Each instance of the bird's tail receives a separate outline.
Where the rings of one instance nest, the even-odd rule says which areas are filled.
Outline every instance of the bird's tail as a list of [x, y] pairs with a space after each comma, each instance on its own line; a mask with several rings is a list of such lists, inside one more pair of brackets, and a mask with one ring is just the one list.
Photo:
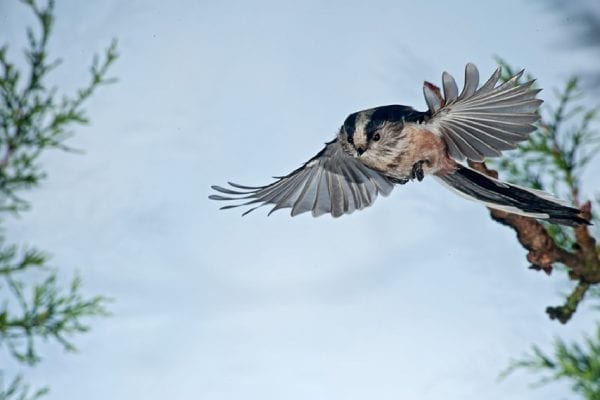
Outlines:
[[470, 168], [461, 165], [451, 174], [435, 176], [436, 178], [451, 189], [466, 198], [480, 202], [491, 208], [529, 217], [546, 220], [555, 223], [570, 226], [576, 226], [590, 223], [582, 215], [581, 211], [566, 204], [562, 201], [545, 192], [526, 188], [500, 181], [482, 174]]

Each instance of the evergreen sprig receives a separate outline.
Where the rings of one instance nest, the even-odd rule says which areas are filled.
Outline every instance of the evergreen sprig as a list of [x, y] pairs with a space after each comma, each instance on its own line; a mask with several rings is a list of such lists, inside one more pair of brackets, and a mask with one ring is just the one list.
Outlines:
[[[553, 91], [557, 101], [557, 106], [544, 105], [538, 130], [532, 134], [528, 140], [496, 164], [502, 175], [517, 183], [552, 192], [569, 200], [579, 207], [590, 209], [581, 198], [582, 179], [583, 173], [600, 150], [600, 133], [597, 124], [599, 109], [584, 106], [582, 102], [583, 92], [578, 79], [574, 77], [567, 81], [561, 89]], [[561, 380], [569, 382], [574, 393], [587, 400], [600, 400], [600, 324], [595, 334], [583, 338], [582, 343], [567, 343], [561, 339], [555, 339], [553, 351], [549, 354], [534, 345], [529, 353], [519, 360], [513, 361], [502, 377], [520, 369], [524, 369], [541, 376], [536, 384], [540, 385]], [[545, 230], [558, 247], [567, 251], [572, 251], [582, 269], [575, 274], [573, 270], [568, 271], [570, 277], [579, 281], [567, 298], [564, 305], [547, 309], [550, 316], [564, 322], [569, 320], [585, 297], [600, 297], [599, 280], [591, 280], [586, 277], [597, 276], [600, 257], [600, 251], [588, 227], [580, 227], [574, 230], [553, 224], [544, 224]], [[513, 74], [513, 70], [506, 62], [499, 60], [505, 72], [505, 78]], [[596, 226], [600, 225], [598, 214], [592, 213], [592, 221]], [[595, 202], [600, 205], [599, 197]]]
[[501, 376], [505, 376], [517, 369], [525, 369], [543, 375], [536, 385], [542, 385], [561, 380], [565, 380], [569, 382], [574, 393], [579, 394], [583, 400], [600, 400], [600, 325], [594, 335], [585, 337], [582, 344], [576, 343], [567, 343], [560, 339], [555, 339], [553, 353], [549, 355], [545, 353], [537, 346], [533, 346], [530, 354], [526, 355], [523, 359], [512, 362], [510, 366]]
[[[507, 179], [521, 185], [551, 192], [561, 198], [567, 199], [578, 207], [582, 206], [581, 191], [581, 177], [592, 160], [600, 151], [600, 132], [594, 123], [599, 121], [599, 109], [595, 107], [587, 107], [583, 104], [584, 92], [577, 77], [570, 77], [562, 88], [553, 90], [558, 105], [543, 104], [538, 130], [531, 134], [528, 140], [519, 144], [516, 151], [506, 153], [495, 165]], [[559, 246], [569, 249], [576, 243], [572, 230], [564, 226], [555, 224], [545, 224], [546, 229]], [[517, 72], [502, 59], [497, 59], [503, 70], [504, 81]], [[600, 222], [597, 213], [592, 213], [592, 223]], [[531, 74], [525, 78], [531, 80]]]
[[[21, 0], [33, 13], [38, 24], [37, 29], [27, 28], [27, 45], [24, 51], [26, 68], [20, 68], [11, 60], [7, 43], [0, 48], [0, 231], [2, 219], [29, 209], [31, 204], [24, 198], [27, 191], [39, 185], [47, 175], [38, 160], [45, 151], [53, 149], [73, 151], [65, 141], [71, 137], [76, 126], [90, 123], [84, 105], [98, 88], [114, 82], [114, 78], [108, 77], [108, 71], [118, 57], [116, 42], [112, 42], [101, 57], [94, 57], [90, 69], [90, 78], [87, 84], [71, 95], [59, 94], [58, 88], [47, 85], [49, 74], [61, 64], [61, 60], [50, 57], [47, 50], [54, 23], [54, 1]], [[0, 238], [0, 349], [23, 365], [34, 365], [41, 361], [38, 341], [54, 341], [68, 351], [75, 351], [73, 336], [88, 331], [88, 318], [107, 315], [107, 298], [102, 296], [86, 297], [81, 292], [81, 281], [78, 275], [64, 288], [55, 268], [49, 267], [47, 254], [33, 247], [25, 248], [10, 242], [5, 231]], [[0, 366], [0, 400], [32, 400], [44, 395], [48, 388], [32, 391], [19, 374], [5, 384], [5, 375]]]

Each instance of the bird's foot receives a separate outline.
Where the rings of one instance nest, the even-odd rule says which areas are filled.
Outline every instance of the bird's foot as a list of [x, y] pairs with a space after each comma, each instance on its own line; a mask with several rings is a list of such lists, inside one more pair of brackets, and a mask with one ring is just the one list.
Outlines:
[[411, 179], [417, 179], [420, 183], [424, 178], [423, 164], [428, 163], [428, 161], [424, 160], [420, 160], [413, 165], [411, 173]]
[[394, 184], [398, 184], [403, 185], [409, 182], [409, 179], [407, 178], [389, 177], [388, 177]]

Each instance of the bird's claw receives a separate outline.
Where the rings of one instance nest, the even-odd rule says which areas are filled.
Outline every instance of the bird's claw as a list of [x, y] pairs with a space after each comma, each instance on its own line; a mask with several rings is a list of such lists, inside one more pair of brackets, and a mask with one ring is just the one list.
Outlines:
[[420, 183], [424, 178], [423, 163], [424, 165], [427, 161], [425, 160], [420, 160], [413, 165], [411, 173], [411, 179], [417, 179]]
[[403, 185], [409, 182], [409, 179], [407, 178], [389, 177], [389, 178], [394, 184], [398, 184]]

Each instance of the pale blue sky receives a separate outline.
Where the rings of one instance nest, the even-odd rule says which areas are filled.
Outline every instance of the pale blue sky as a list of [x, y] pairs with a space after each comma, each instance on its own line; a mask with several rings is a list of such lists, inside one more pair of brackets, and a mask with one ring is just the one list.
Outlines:
[[[290, 218], [285, 210], [267, 218], [262, 210], [241, 219], [237, 211], [221, 212], [208, 198], [209, 186], [230, 180], [260, 185], [295, 168], [319, 150], [351, 111], [394, 102], [426, 108], [420, 91], [423, 79], [438, 82], [444, 69], [461, 81], [465, 62], [476, 62], [483, 76], [492, 73], [496, 54], [534, 73], [543, 89], [560, 85], [577, 66], [598, 62], [585, 50], [558, 46], [568, 32], [568, 20], [531, 1], [483, 2], [287, 1], [95, 1], [58, 0], [56, 30], [50, 47], [65, 63], [52, 77], [59, 87], [71, 90], [85, 83], [90, 57], [116, 37], [122, 55], [112, 72], [121, 82], [99, 92], [88, 105], [92, 126], [79, 129], [71, 144], [86, 151], [84, 156], [51, 153], [44, 159], [50, 178], [30, 195], [34, 210], [7, 224], [11, 239], [48, 249], [65, 277], [77, 270], [83, 275], [86, 293], [114, 296], [111, 318], [94, 322], [92, 332], [76, 340], [80, 354], [66, 354], [56, 345], [42, 345], [45, 361], [34, 369], [19, 368], [34, 385], [51, 384], [49, 399], [383, 399], [542, 399], [567, 397], [568, 389], [560, 384], [533, 391], [527, 385], [533, 379], [520, 373], [498, 383], [498, 373], [535, 343], [547, 346], [554, 335], [575, 339], [593, 326], [593, 313], [582, 310], [568, 326], [549, 321], [542, 310], [561, 301], [560, 292], [568, 288], [561, 273], [548, 277], [530, 270], [512, 231], [491, 221], [485, 208], [461, 199], [430, 180], [397, 188], [390, 197], [378, 200], [374, 207], [340, 219], [302, 217]], [[28, 14], [20, 4], [0, 1], [0, 34], [17, 56]], [[586, 195], [600, 184], [600, 178], [591, 171], [586, 176]], [[552, 104], [552, 90], [544, 90], [541, 98]]]

